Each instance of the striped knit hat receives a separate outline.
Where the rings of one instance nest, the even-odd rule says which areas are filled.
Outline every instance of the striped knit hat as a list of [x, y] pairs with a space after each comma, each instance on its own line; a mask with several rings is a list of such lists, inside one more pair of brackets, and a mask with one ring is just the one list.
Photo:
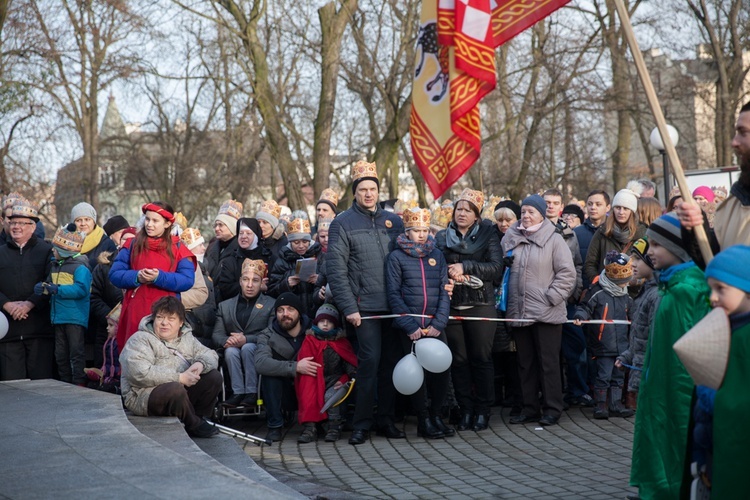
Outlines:
[[658, 244], [664, 247], [683, 262], [687, 262], [692, 260], [689, 254], [684, 248], [684, 244], [681, 235], [681, 226], [678, 218], [675, 212], [669, 212], [652, 222], [646, 233], [649, 242]]

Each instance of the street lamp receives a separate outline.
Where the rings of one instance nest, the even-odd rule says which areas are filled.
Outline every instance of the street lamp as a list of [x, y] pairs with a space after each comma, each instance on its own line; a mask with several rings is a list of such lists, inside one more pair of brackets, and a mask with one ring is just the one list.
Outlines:
[[[663, 163], [664, 201], [665, 207], [669, 200], [669, 160], [658, 127], [653, 129], [650, 135], [650, 142], [651, 146], [658, 150], [662, 156]], [[677, 146], [679, 139], [679, 134], [675, 127], [666, 124], [666, 127], [672, 143], [675, 148]]]

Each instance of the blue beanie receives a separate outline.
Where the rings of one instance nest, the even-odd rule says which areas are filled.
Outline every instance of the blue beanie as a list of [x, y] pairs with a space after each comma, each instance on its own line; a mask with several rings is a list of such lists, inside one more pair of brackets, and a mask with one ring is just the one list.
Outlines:
[[534, 194], [524, 199], [522, 203], [522, 207], [527, 205], [532, 207], [536, 209], [540, 214], [544, 218], [546, 218], [546, 212], [547, 206], [542, 196]]
[[750, 294], [750, 274], [747, 273], [747, 265], [750, 264], [750, 246], [744, 245], [736, 245], [723, 250], [717, 254], [706, 267], [705, 276], [719, 281]]

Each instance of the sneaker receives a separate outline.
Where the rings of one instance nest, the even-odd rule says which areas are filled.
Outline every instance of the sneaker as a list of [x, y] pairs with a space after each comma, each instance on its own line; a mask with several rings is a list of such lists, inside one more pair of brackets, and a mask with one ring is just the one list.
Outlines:
[[308, 423], [304, 425], [303, 430], [301, 434], [298, 438], [297, 442], [302, 444], [317, 441], [317, 431], [316, 427], [314, 423]]
[[219, 430], [213, 425], [204, 419], [199, 426], [193, 429], [187, 429], [188, 435], [195, 438], [209, 438], [218, 434], [219, 434]]
[[566, 399], [566, 402], [571, 406], [591, 407], [595, 406], [595, 402], [592, 397], [587, 394], [583, 394], [583, 395]]

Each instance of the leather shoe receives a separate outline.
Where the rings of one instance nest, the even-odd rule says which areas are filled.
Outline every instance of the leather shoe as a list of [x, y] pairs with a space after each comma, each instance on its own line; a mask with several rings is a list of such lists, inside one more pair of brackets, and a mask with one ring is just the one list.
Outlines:
[[462, 414], [459, 422], [457, 426], [457, 431], [462, 431], [469, 430], [473, 428], [473, 414], [468, 412]]
[[280, 441], [282, 440], [282, 435], [281, 428], [269, 428], [267, 433], [265, 437], [266, 440], [271, 442]]
[[520, 415], [510, 418], [509, 423], [512, 424], [522, 424], [535, 423], [540, 420], [540, 416], [532, 416], [521, 414]]
[[447, 426], [439, 415], [434, 415], [432, 419], [434, 426], [440, 430], [444, 435], [446, 437], [451, 437], [455, 435], [455, 430], [451, 427]]
[[484, 413], [476, 416], [473, 426], [473, 431], [480, 431], [485, 430], [488, 428], [490, 416], [489, 414], [484, 414]]
[[559, 417], [557, 417], [549, 415], [545, 415], [540, 419], [539, 420], [539, 424], [543, 426], [549, 426], [554, 425], [558, 423]]
[[369, 436], [369, 432], [365, 430], [361, 429], [355, 429], [352, 433], [348, 442], [352, 445], [359, 445], [364, 443], [368, 440]]
[[379, 427], [376, 432], [376, 435], [384, 437], [391, 439], [401, 439], [405, 438], [405, 433], [399, 430], [394, 424], [390, 422]]

